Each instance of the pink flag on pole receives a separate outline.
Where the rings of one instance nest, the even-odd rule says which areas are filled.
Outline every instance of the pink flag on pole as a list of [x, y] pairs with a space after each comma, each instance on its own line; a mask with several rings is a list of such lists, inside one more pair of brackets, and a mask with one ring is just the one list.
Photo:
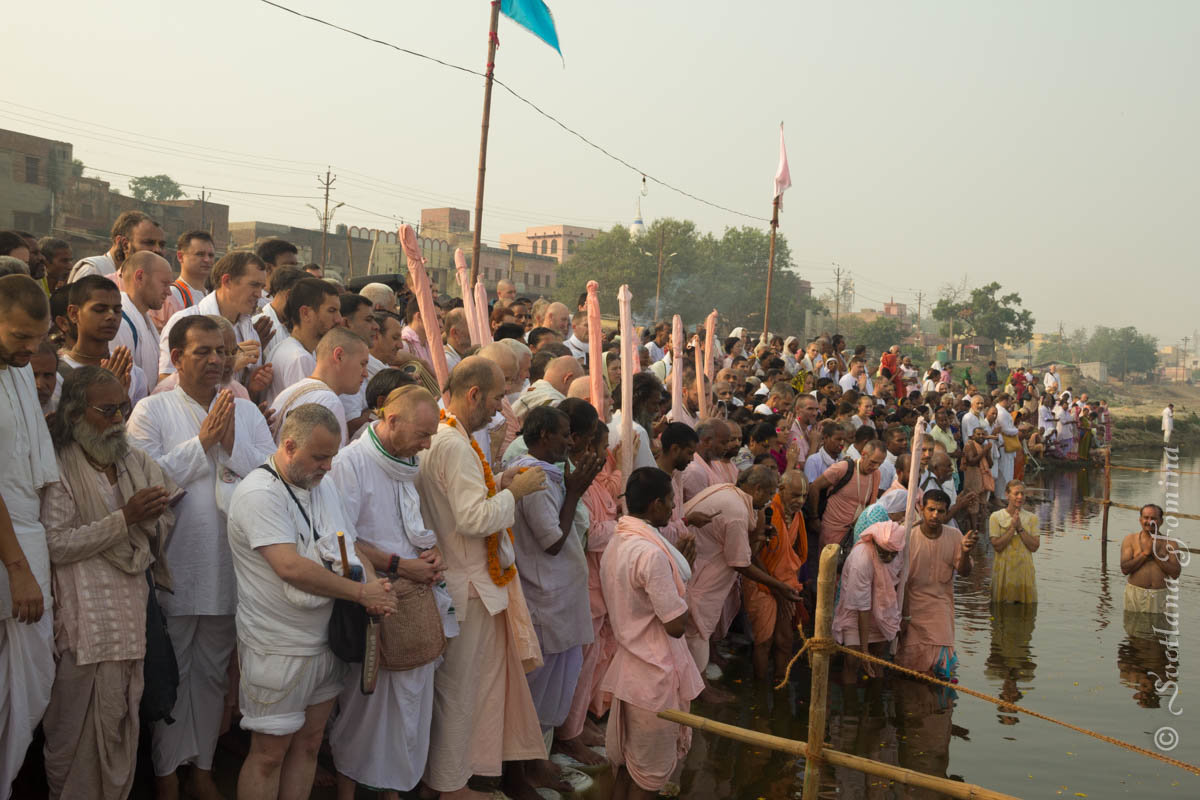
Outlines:
[[440, 388], [444, 389], [448, 379], [448, 369], [431, 285], [424, 266], [424, 260], [413, 228], [407, 224], [402, 224], [399, 234], [406, 257], [412, 291], [417, 300], [433, 370]]
[[477, 280], [474, 289], [475, 310], [477, 317], [477, 324], [481, 347], [493, 343], [488, 312], [487, 292], [482, 280]]
[[788, 163], [784, 138], [783, 124], [781, 121], [780, 128], [780, 159], [778, 168], [774, 180], [774, 193], [773, 197], [778, 199], [780, 210], [783, 206], [783, 193], [792, 186]]
[[682, 391], [683, 345], [684, 335], [682, 321], [680, 315], [674, 315], [672, 330], [672, 357], [671, 380], [672, 406], [671, 415], [674, 420], [682, 419], [683, 406]]
[[464, 311], [467, 321], [471, 343], [477, 346], [481, 343], [478, 331], [478, 320], [476, 315], [474, 298], [473, 294], [469, 289], [469, 274], [465, 255], [460, 247], [455, 249], [454, 258], [456, 275], [464, 305]]
[[632, 377], [635, 372], [633, 361], [637, 351], [633, 349], [634, 342], [633, 327], [631, 315], [631, 293], [627, 285], [621, 285], [618, 293], [622, 380], [621, 389], [621, 423], [620, 427], [621, 445], [621, 460], [620, 467], [624, 481], [627, 481], [632, 471], [634, 451], [633, 433], [632, 386]]
[[704, 373], [707, 378], [711, 380], [714, 375], [714, 339], [715, 327], [718, 317], [718, 313], [715, 308], [706, 319], [705, 328], [704, 351]]
[[602, 355], [602, 340], [603, 336], [600, 306], [598, 295], [599, 284], [593, 280], [586, 283], [586, 305], [588, 326], [589, 372], [590, 400], [603, 421], [605, 413], [603, 398], [604, 388], [604, 365]]

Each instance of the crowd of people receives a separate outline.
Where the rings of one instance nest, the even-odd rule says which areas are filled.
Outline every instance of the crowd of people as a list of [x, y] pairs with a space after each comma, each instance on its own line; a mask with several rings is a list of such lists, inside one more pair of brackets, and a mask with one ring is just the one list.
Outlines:
[[[40, 724], [50, 796], [125, 798], [133, 785], [140, 736], [147, 735], [158, 797], [220, 797], [212, 772], [217, 740], [233, 723], [252, 733], [237, 783], [238, 798], [308, 797], [326, 740], [343, 800], [360, 786], [427, 797], [486, 797], [497, 785], [518, 800], [579, 786], [587, 777], [561, 763], [616, 768], [614, 798], [654, 797], [679, 771], [691, 730], [655, 716], [698, 699], [727, 702], [714, 645], [736, 626], [750, 638], [755, 678], [778, 677], [794, 651], [796, 625], [810, 625], [820, 551], [831, 543], [841, 547], [834, 638], [845, 646], [944, 678], [955, 672], [953, 578], [971, 573], [978, 537], [986, 533], [995, 552], [994, 602], [1036, 604], [1037, 517], [1025, 509], [1025, 459], [1051, 453], [1079, 459], [1112, 436], [1107, 406], [1063, 389], [1052, 366], [1038, 382], [1026, 368], [1000, 376], [993, 361], [981, 387], [936, 361], [922, 372], [898, 346], [876, 355], [838, 335], [757, 337], [738, 327], [707, 349], [703, 328], [677, 342], [665, 321], [638, 330], [638, 363], [625, 375], [617, 336], [590, 328], [586, 306], [522, 297], [503, 279], [484, 321], [474, 323], [460, 300], [444, 298], [427, 326], [419, 300], [378, 282], [351, 293], [279, 238], [216, 258], [211, 235], [193, 230], [174, 242], [178, 277], [166, 259], [163, 229], [147, 215], [128, 211], [115, 222], [109, 251], [74, 262], [66, 242], [0, 232], [8, 274], [0, 279], [0, 438], [6, 458], [0, 468], [0, 677], [0, 795], [6, 796]], [[1163, 518], [1150, 507], [1121, 553], [1137, 612], [1160, 612], [1163, 580], [1180, 572], [1153, 532]], [[877, 663], [848, 657], [841, 678], [848, 683], [880, 677]], [[450, 372], [439, 386], [431, 354], [441, 350]], [[590, 337], [601, 334], [600, 362], [593, 362]], [[631, 416], [633, 440], [622, 440], [622, 416]], [[902, 524], [911, 505], [919, 517], [911, 532]]]

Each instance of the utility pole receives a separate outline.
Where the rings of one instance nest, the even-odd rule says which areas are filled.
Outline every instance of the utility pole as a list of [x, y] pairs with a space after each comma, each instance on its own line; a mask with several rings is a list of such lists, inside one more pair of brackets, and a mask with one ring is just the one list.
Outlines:
[[659, 314], [660, 308], [659, 308], [661, 289], [661, 282], [663, 271], [663, 262], [665, 238], [665, 227], [661, 223], [659, 226], [660, 231], [657, 264], [657, 275], [654, 319], [656, 323], [660, 319]]
[[201, 210], [202, 214], [201, 219], [201, 229], [205, 229], [207, 225], [206, 220], [206, 196], [207, 198], [205, 187], [202, 187], [202, 191], [200, 196], [201, 204]]
[[917, 292], [918, 308], [916, 320], [916, 324], [918, 332], [920, 331], [920, 325], [922, 309], [923, 296], [923, 292]]
[[1190, 375], [1190, 370], [1188, 364], [1188, 345], [1191, 339], [1189, 336], [1185, 336], [1182, 341], [1183, 343], [1183, 373], [1184, 383], [1188, 382]]
[[835, 335], [839, 330], [840, 311], [841, 289], [841, 282], [842, 270], [840, 266], [835, 263], [835, 279], [836, 283], [835, 294]]
[[336, 180], [336, 176], [331, 176], [328, 166], [323, 182], [318, 174], [318, 180], [321, 184], [324, 190], [324, 211], [322, 215], [322, 250], [321, 265], [323, 269], [326, 266], [327, 260], [327, 234], [330, 220], [329, 199], [330, 188]]

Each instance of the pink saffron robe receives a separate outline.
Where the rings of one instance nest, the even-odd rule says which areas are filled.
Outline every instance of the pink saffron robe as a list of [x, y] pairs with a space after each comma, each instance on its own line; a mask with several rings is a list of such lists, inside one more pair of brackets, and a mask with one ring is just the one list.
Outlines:
[[920, 671], [930, 671], [941, 655], [942, 648], [947, 648], [947, 655], [953, 655], [955, 633], [953, 577], [959, 561], [964, 534], [955, 527], [945, 524], [939, 538], [931, 539], [923, 533], [920, 526], [915, 527], [909, 537], [909, 576], [904, 592], [904, 617], [911, 617], [901, 632], [896, 660], [901, 666]]

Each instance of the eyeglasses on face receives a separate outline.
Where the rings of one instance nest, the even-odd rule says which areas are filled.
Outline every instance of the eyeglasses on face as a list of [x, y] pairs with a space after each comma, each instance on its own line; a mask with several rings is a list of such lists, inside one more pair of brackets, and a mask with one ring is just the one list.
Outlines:
[[97, 406], [93, 405], [88, 407], [92, 410], [96, 412], [106, 419], [114, 419], [119, 412], [123, 419], [127, 419], [131, 413], [132, 405], [129, 401], [120, 404]]

